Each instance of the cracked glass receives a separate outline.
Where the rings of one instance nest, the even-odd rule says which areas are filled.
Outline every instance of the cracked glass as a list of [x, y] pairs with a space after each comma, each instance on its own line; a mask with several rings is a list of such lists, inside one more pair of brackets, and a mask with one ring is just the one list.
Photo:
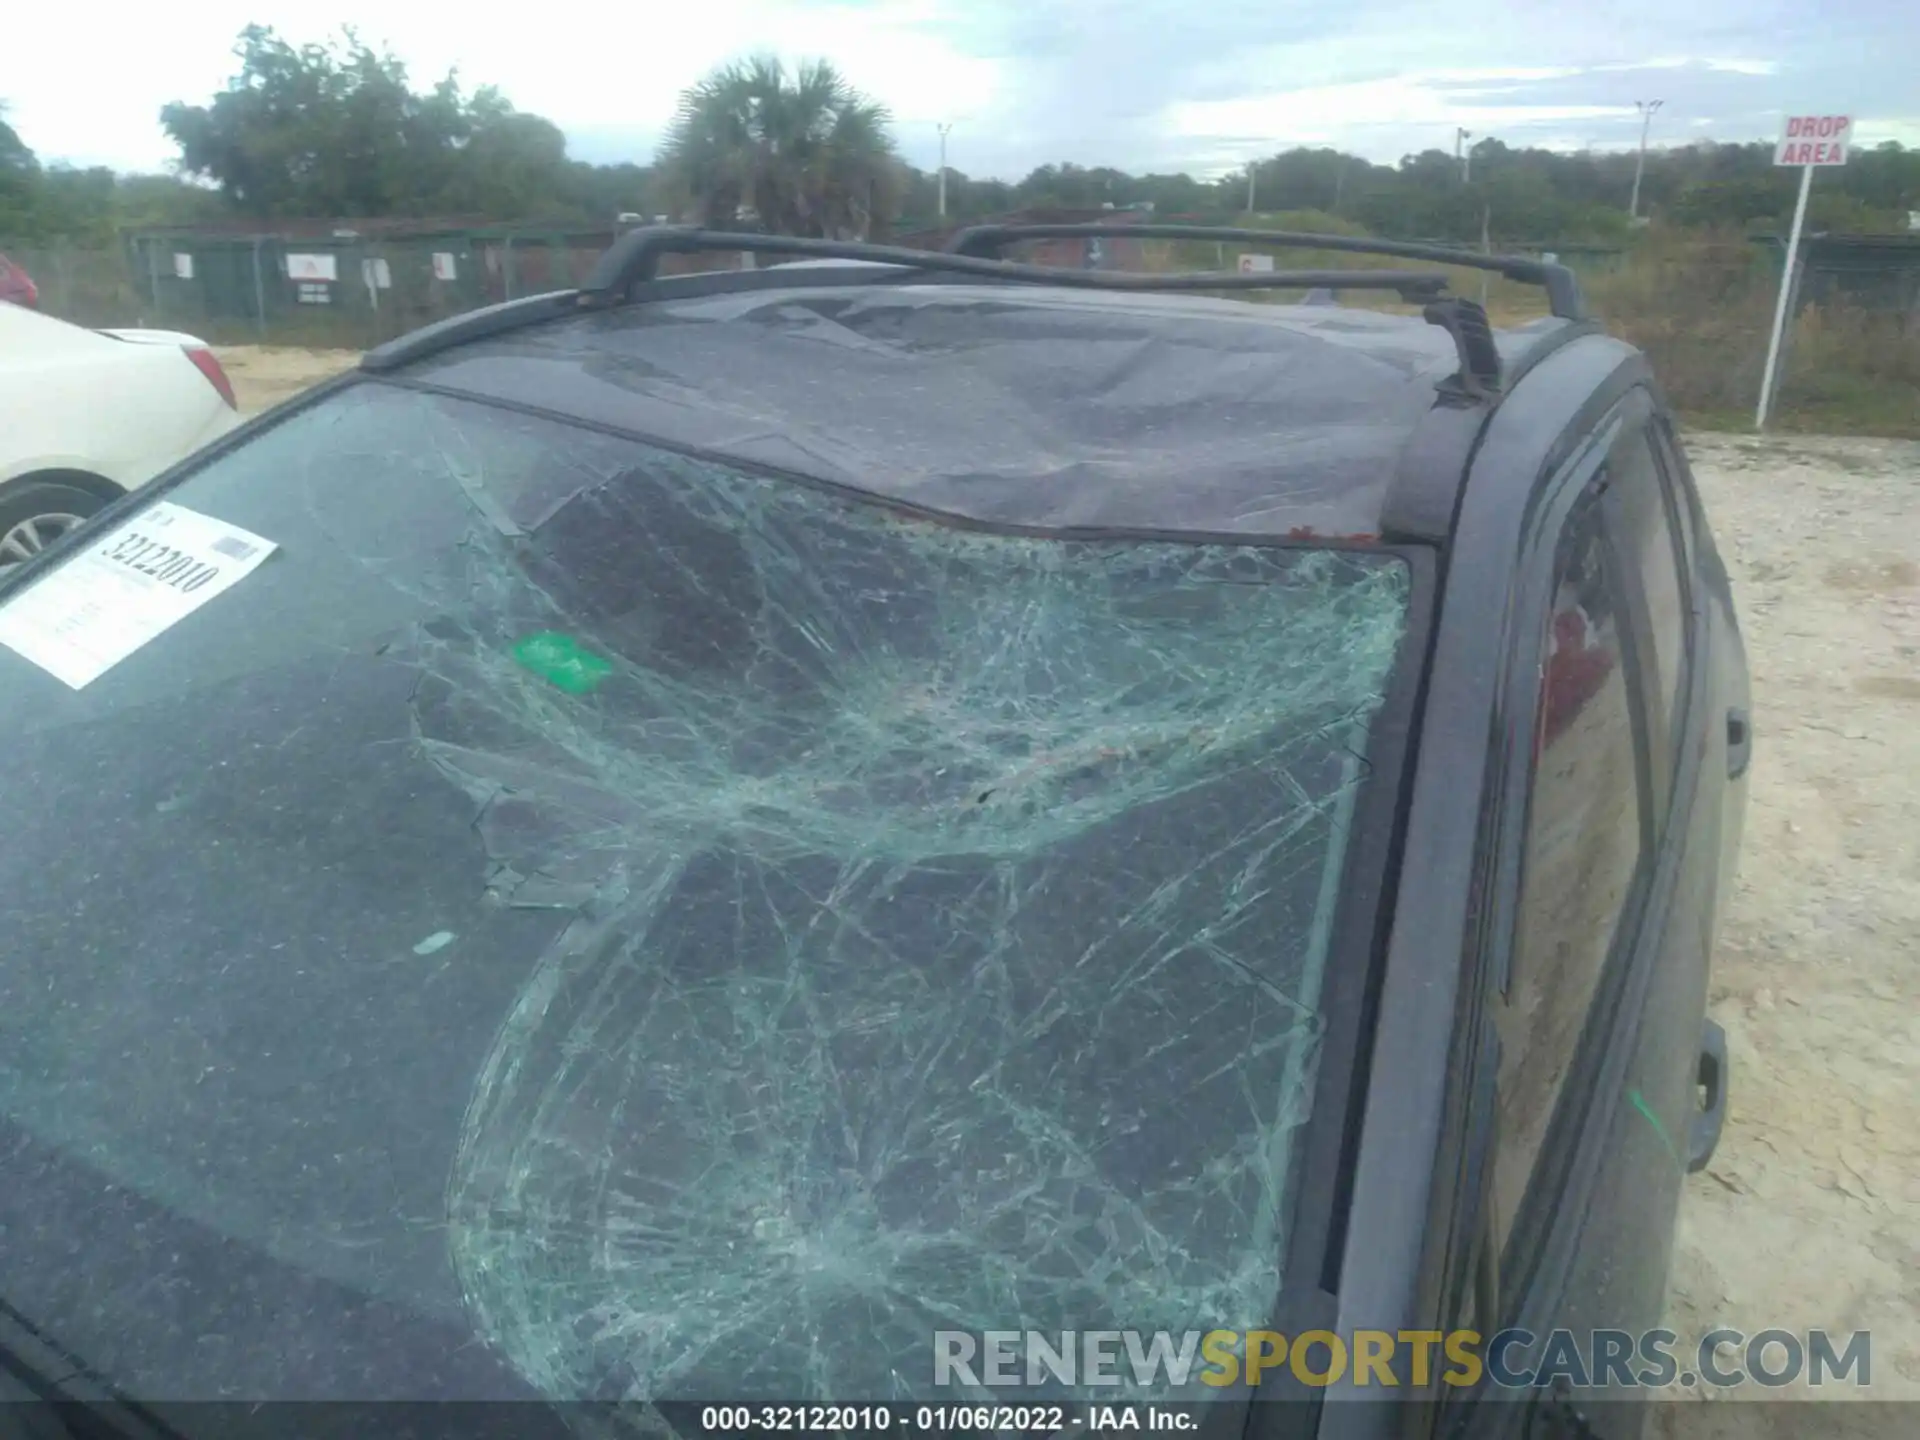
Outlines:
[[[934, 1398], [936, 1331], [1257, 1328], [1272, 1317], [1320, 1057], [1322, 978], [1370, 737], [1406, 624], [1409, 572], [1388, 553], [983, 534], [544, 418], [367, 383], [289, 418], [167, 494], [280, 546], [261, 570], [78, 693], [0, 651], [1, 784], [17, 817], [0, 863], [11, 942], [0, 959], [0, 1102], [8, 1144], [36, 1166], [0, 1205], [6, 1299], [141, 1396], [430, 1398], [487, 1391], [561, 1399]], [[103, 1277], [75, 1288], [69, 1265], [84, 1243]], [[156, 1285], [187, 1324], [152, 1324]]]

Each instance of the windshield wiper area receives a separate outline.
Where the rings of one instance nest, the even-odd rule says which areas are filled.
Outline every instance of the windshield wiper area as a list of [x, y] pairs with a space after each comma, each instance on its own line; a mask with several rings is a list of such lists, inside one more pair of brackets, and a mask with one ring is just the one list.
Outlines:
[[185, 1440], [180, 1434], [135, 1403], [118, 1396], [76, 1359], [48, 1341], [18, 1312], [0, 1300], [0, 1434], [11, 1440]]

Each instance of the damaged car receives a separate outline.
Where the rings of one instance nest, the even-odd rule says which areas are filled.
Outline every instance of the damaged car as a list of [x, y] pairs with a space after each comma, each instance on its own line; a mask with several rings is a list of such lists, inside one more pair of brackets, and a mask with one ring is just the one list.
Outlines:
[[[1600, 329], [1559, 265], [1382, 242], [1140, 223], [1125, 233], [1391, 255], [1416, 268], [1149, 275], [1016, 264], [1007, 246], [1106, 227], [978, 227], [942, 253], [653, 227], [624, 235], [586, 285], [447, 320], [368, 354], [358, 369], [250, 421], [0, 578], [4, 951], [0, 956], [0, 1340], [14, 1384], [143, 1416], [182, 1401], [524, 1400], [562, 1427], [645, 1411], [695, 1434], [712, 1405], [1042, 1403], [1205, 1397], [1215, 1434], [1633, 1434], [1640, 1420], [1508, 1360], [1516, 1385], [1402, 1378], [1392, 1406], [1131, 1370], [1118, 1387], [1053, 1373], [1009, 1393], [974, 1372], [936, 1374], [937, 1336], [1627, 1330], [1658, 1326], [1683, 1179], [1712, 1152], [1727, 1098], [1725, 1041], [1705, 1015], [1710, 957], [1739, 842], [1751, 741], [1746, 663], [1723, 568], [1667, 404], [1643, 354]], [[1511, 330], [1447, 291], [1445, 265], [1539, 285], [1553, 314]], [[745, 250], [788, 265], [661, 276], [662, 257]], [[1339, 302], [1378, 291], [1412, 314]]]

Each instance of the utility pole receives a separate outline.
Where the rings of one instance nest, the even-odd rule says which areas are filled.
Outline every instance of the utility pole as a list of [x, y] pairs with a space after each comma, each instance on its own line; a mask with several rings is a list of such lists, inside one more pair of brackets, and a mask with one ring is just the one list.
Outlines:
[[1470, 154], [1464, 150], [1465, 141], [1471, 138], [1472, 132], [1463, 128], [1456, 128], [1456, 161], [1460, 163], [1463, 184], [1468, 180], [1470, 161]]
[[937, 206], [939, 218], [944, 219], [947, 213], [947, 138], [953, 126], [953, 122], [937, 122], [939, 138], [939, 168], [937, 180]]
[[1256, 212], [1256, 205], [1257, 162], [1250, 160], [1248, 166], [1248, 180], [1247, 211], [1250, 216]]
[[[1490, 255], [1492, 251], [1490, 236], [1490, 204], [1485, 204], [1482, 210], [1481, 245], [1482, 253]], [[1490, 272], [1482, 271], [1480, 303], [1483, 310], [1488, 302], [1490, 279]]]
[[1655, 112], [1661, 107], [1664, 101], [1656, 99], [1651, 101], [1635, 101], [1636, 107], [1642, 116], [1643, 124], [1634, 177], [1629, 209], [1630, 220], [1637, 220], [1639, 216], [1638, 206], [1651, 121]]

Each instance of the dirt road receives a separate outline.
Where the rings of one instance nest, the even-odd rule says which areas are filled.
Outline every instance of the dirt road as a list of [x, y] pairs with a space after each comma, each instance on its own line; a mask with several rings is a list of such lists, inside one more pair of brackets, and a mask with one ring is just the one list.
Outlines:
[[289, 347], [235, 346], [217, 348], [217, 354], [234, 387], [240, 411], [251, 416], [357, 363], [360, 352], [341, 350], [314, 350]]
[[[1689, 1183], [1671, 1279], [1670, 1326], [1689, 1340], [1714, 1328], [1873, 1331], [1873, 1398], [1920, 1399], [1920, 443], [1863, 440], [1765, 440], [1696, 434], [1687, 441], [1740, 599], [1754, 673], [1755, 758], [1741, 879], [1716, 962], [1712, 1009], [1729, 1034], [1733, 1071], [1730, 1123], [1713, 1166]], [[354, 362], [353, 353], [243, 347], [222, 353], [246, 410], [258, 409]], [[1747, 1386], [1729, 1398], [1783, 1398], [1807, 1392]], [[1728, 1433], [1764, 1435], [1761, 1418], [1749, 1411]]]

